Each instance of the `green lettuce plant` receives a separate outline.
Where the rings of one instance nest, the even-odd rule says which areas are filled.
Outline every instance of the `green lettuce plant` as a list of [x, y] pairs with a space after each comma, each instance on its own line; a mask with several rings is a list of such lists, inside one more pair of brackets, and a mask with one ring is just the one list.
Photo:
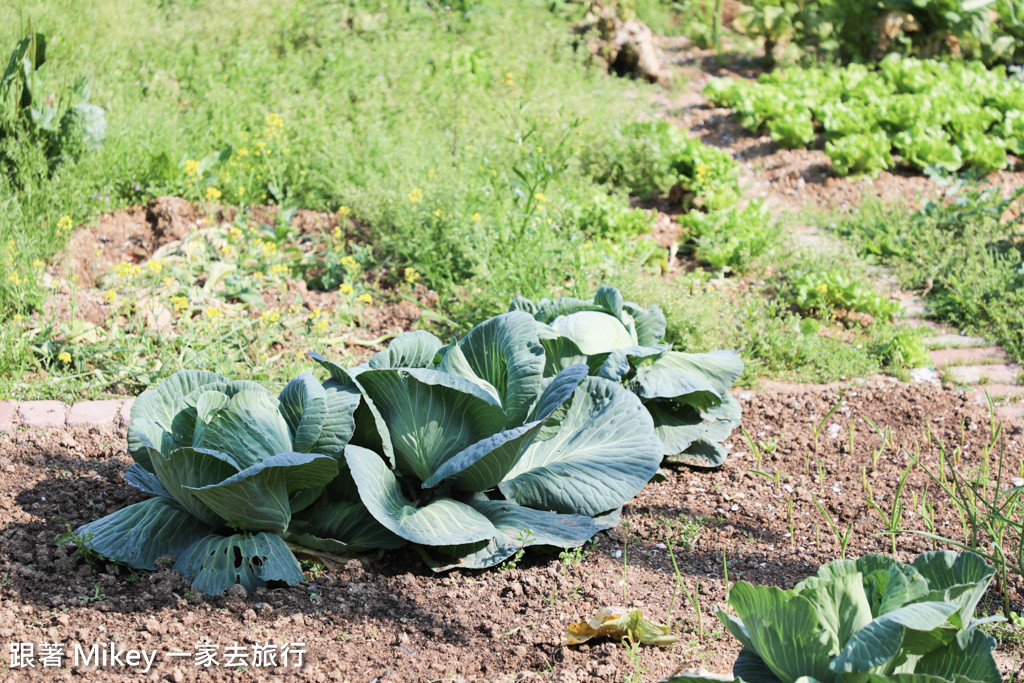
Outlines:
[[585, 363], [591, 375], [617, 383], [635, 394], [652, 420], [661, 445], [661, 453], [668, 461], [713, 468], [723, 462], [729, 453], [721, 443], [741, 421], [741, 407], [727, 390], [742, 374], [744, 366], [736, 352], [685, 353], [674, 351], [664, 341], [667, 322], [658, 306], [642, 308], [636, 303], [625, 301], [617, 289], [603, 285], [590, 300], [567, 297], [556, 300], [543, 299], [536, 303], [520, 297], [511, 303], [511, 310], [528, 312], [536, 319], [544, 357], [545, 375], [549, 377], [576, 363]]
[[360, 395], [337, 386], [323, 386], [306, 372], [289, 383], [277, 397], [254, 382], [229, 380], [215, 373], [189, 370], [176, 373], [141, 395], [132, 406], [128, 449], [135, 461], [125, 473], [126, 482], [153, 497], [78, 528], [75, 541], [104, 557], [138, 569], [153, 570], [159, 557], [175, 555], [174, 569], [182, 573], [198, 590], [216, 595], [237, 582], [251, 590], [270, 581], [301, 583], [303, 574], [286, 540], [290, 533], [293, 516], [311, 505], [338, 473], [338, 458], [354, 429], [353, 415]]
[[[331, 488], [331, 504], [312, 512], [297, 542], [329, 553], [343, 552], [353, 545], [389, 547], [412, 543], [434, 569], [491, 567], [530, 545], [578, 546], [615, 522], [620, 507], [638, 493], [658, 470], [662, 449], [651, 420], [638, 398], [612, 380], [589, 376], [585, 365], [571, 364], [553, 376], [545, 375], [546, 358], [533, 317], [518, 311], [497, 316], [478, 325], [462, 339], [447, 345], [425, 331], [402, 334], [369, 362], [348, 370], [316, 354], [311, 356], [330, 372], [330, 382], [358, 391], [357, 429], [345, 450], [343, 471]], [[354, 514], [362, 515], [360, 525], [345, 522]]]
[[992, 654], [996, 641], [975, 627], [986, 620], [974, 620], [975, 610], [995, 572], [977, 554], [936, 551], [923, 554], [907, 566], [887, 556], [867, 555], [855, 560], [837, 560], [822, 566], [816, 575], [799, 582], [792, 590], [754, 586], [742, 581], [732, 586], [728, 602], [736, 616], [719, 609], [717, 614], [725, 626], [744, 646], [733, 666], [733, 678], [690, 675], [676, 676], [663, 683], [720, 683], [725, 680], [752, 683], [878, 683], [920, 681], [928, 683], [999, 683], [1003, 680]]

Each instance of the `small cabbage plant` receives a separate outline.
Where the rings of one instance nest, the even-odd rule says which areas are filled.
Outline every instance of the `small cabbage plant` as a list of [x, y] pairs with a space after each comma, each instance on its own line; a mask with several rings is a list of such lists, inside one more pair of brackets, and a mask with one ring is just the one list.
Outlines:
[[[459, 341], [446, 345], [425, 330], [403, 334], [369, 362], [349, 370], [312, 354], [330, 373], [332, 382], [357, 390], [362, 400], [356, 412], [357, 429], [344, 453], [345, 468], [331, 488], [334, 503], [312, 512], [299, 543], [326, 552], [341, 552], [352, 546], [389, 548], [411, 542], [434, 569], [491, 567], [529, 545], [579, 546], [600, 530], [614, 525], [620, 507], [641, 491], [658, 469], [663, 451], [651, 418], [637, 397], [610, 379], [588, 376], [587, 365], [569, 363], [552, 376], [544, 374], [548, 360], [533, 317], [523, 312], [510, 312], [482, 322]], [[358, 525], [347, 522], [355, 514], [362, 520]]]
[[749, 683], [901, 683], [916, 681], [928, 683], [1001, 683], [1002, 677], [992, 654], [996, 641], [975, 627], [986, 620], [974, 621], [974, 613], [995, 572], [979, 556], [969, 552], [936, 551], [922, 554], [909, 566], [882, 555], [867, 555], [855, 560], [836, 560], [821, 567], [816, 575], [799, 582], [791, 591], [739, 582], [731, 589], [728, 602], [737, 616], [717, 611], [725, 627], [744, 645], [733, 667], [733, 679], [690, 675], [676, 676], [663, 683], [720, 683], [724, 680]]
[[623, 299], [618, 290], [603, 285], [590, 301], [567, 297], [556, 300], [542, 299], [538, 304], [520, 297], [512, 302], [511, 309], [530, 313], [539, 324], [538, 333], [544, 353], [544, 373], [549, 377], [576, 363], [586, 364], [591, 375], [618, 383], [636, 395], [651, 418], [667, 461], [705, 467], [720, 466], [729, 454], [722, 443], [741, 422], [741, 407], [727, 390], [743, 373], [744, 365], [736, 352], [685, 353], [674, 351], [664, 341], [667, 322], [658, 306], [643, 307]]
[[125, 473], [126, 482], [153, 496], [78, 528], [77, 541], [104, 557], [139, 569], [154, 570], [159, 557], [175, 555], [174, 569], [182, 573], [198, 590], [216, 595], [237, 582], [250, 590], [273, 580], [295, 585], [304, 577], [287, 541], [293, 516], [313, 503], [338, 473], [338, 458], [354, 429], [353, 414], [360, 397], [354, 392], [321, 384], [307, 371], [288, 384], [278, 397], [254, 382], [229, 380], [215, 373], [189, 370], [176, 373], [138, 397], [132, 408], [128, 440], [129, 451], [135, 461]]

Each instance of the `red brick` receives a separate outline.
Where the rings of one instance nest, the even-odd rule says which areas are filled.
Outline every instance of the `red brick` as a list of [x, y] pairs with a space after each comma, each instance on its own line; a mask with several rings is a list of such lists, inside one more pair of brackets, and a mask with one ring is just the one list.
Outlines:
[[130, 422], [130, 412], [136, 398], [128, 398], [123, 401], [119, 413], [120, 427], [127, 427]]
[[935, 367], [940, 367], [958, 365], [974, 365], [990, 363], [1006, 363], [1009, 359], [1005, 351], [998, 347], [986, 346], [988, 347], [948, 348], [930, 351], [930, 355]]
[[16, 421], [17, 409], [18, 405], [17, 402], [11, 401], [0, 401], [0, 429], [11, 429]]
[[1022, 367], [1015, 365], [993, 364], [991, 365], [949, 366], [944, 370], [957, 382], [968, 384], [977, 384], [984, 380], [994, 383], [1016, 384]]
[[67, 404], [57, 401], [33, 401], [20, 404], [18, 411], [19, 416], [25, 426], [34, 427], [52, 427], [65, 425], [68, 408]]
[[113, 424], [118, 415], [120, 401], [113, 399], [108, 400], [86, 401], [77, 403], [72, 406], [67, 418], [67, 425], [77, 425], [88, 424], [92, 425]]

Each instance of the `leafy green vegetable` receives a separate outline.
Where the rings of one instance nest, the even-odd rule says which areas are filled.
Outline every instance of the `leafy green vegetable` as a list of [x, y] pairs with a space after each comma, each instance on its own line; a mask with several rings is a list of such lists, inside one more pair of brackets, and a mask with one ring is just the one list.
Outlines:
[[584, 363], [592, 374], [618, 383], [638, 396], [651, 419], [662, 445], [661, 453], [671, 461], [706, 467], [719, 466], [729, 454], [721, 443], [740, 422], [741, 408], [727, 390], [742, 375], [743, 363], [735, 352], [719, 351], [701, 354], [691, 354], [673, 351], [664, 342], [666, 321], [660, 309], [653, 306], [645, 309], [632, 302], [624, 301], [617, 289], [603, 285], [589, 301], [567, 297], [552, 301], [544, 299], [536, 303], [520, 298], [511, 303], [512, 310], [529, 312], [537, 321], [545, 358], [545, 376], [551, 377], [576, 363]]
[[653, 422], [637, 397], [610, 379], [588, 376], [587, 366], [571, 363], [555, 374], [545, 374], [547, 361], [536, 321], [526, 313], [515, 311], [489, 319], [447, 347], [426, 331], [402, 334], [369, 362], [347, 370], [314, 353], [313, 357], [332, 374], [327, 383], [352, 389], [362, 398], [356, 414], [360, 426], [344, 451], [343, 486], [331, 486], [332, 505], [312, 512], [298, 541], [328, 551], [368, 545], [358, 526], [343, 524], [338, 517], [363, 507], [379, 532], [378, 548], [411, 541], [435, 569], [493, 566], [529, 545], [579, 546], [607, 525], [596, 518], [618, 509], [641, 490], [660, 465], [662, 448]]
[[135, 461], [124, 476], [130, 485], [155, 496], [80, 527], [76, 535], [80, 543], [104, 557], [140, 569], [156, 569], [156, 559], [167, 554], [178, 557], [174, 567], [202, 591], [216, 595], [237, 582], [251, 590], [269, 581], [300, 582], [303, 575], [285, 540], [294, 515], [311, 505], [338, 473], [338, 459], [354, 430], [353, 414], [360, 398], [356, 391], [323, 387], [307, 372], [297, 377], [276, 397], [255, 382], [233, 381], [211, 372], [180, 371], [142, 394], [132, 407], [128, 449]]
[[850, 135], [830, 141], [825, 145], [825, 153], [831, 160], [838, 174], [842, 175], [859, 174], [874, 175], [891, 167], [893, 162], [890, 152], [890, 142], [883, 132]]
[[[908, 566], [882, 555], [866, 555], [857, 560], [837, 560], [822, 566], [816, 575], [799, 582], [792, 590], [756, 586], [740, 581], [730, 590], [729, 603], [736, 616], [718, 610], [718, 617], [743, 646], [733, 668], [733, 681], [752, 683], [788, 683], [810, 680], [826, 683], [850, 681], [892, 682], [912, 680], [995, 683], [1003, 680], [992, 654], [996, 642], [975, 627], [974, 611], [995, 573], [979, 556], [969, 552], [936, 551], [923, 554]], [[663, 683], [700, 683], [730, 679], [689, 675], [676, 676]]]

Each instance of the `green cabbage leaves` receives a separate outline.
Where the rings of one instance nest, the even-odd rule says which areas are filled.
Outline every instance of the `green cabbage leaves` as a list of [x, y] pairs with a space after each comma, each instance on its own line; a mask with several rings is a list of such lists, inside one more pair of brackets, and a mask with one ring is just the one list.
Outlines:
[[672, 351], [664, 341], [667, 321], [658, 306], [645, 308], [625, 300], [617, 289], [603, 285], [590, 300], [567, 297], [552, 301], [545, 299], [535, 303], [521, 297], [512, 302], [511, 310], [530, 313], [538, 323], [538, 333], [543, 350], [545, 376], [552, 376], [574, 363], [586, 364], [591, 375], [617, 383], [635, 395], [651, 418], [666, 461], [702, 467], [714, 467], [722, 464], [729, 454], [722, 443], [741, 422], [741, 406], [727, 391], [743, 372], [744, 365], [736, 352], [687, 353]]
[[664, 683], [721, 683], [726, 680], [749, 683], [893, 683], [910, 681], [1000, 683], [1002, 676], [992, 654], [996, 641], [975, 627], [974, 611], [995, 573], [980, 556], [969, 552], [934, 551], [922, 554], [909, 566], [882, 555], [867, 555], [855, 560], [837, 560], [822, 566], [816, 575], [799, 582], [792, 590], [755, 586], [739, 581], [731, 590], [728, 601], [736, 616], [718, 610], [718, 617], [743, 646], [734, 665], [732, 679], [689, 675], [677, 676]]

